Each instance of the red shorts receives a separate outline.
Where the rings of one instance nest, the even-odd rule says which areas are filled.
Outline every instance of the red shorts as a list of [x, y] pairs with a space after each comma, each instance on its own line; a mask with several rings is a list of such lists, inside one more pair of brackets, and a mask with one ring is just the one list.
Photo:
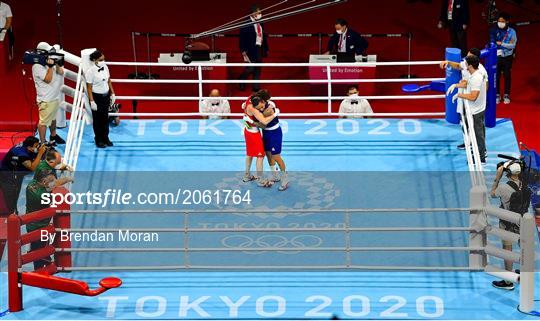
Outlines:
[[262, 137], [260, 132], [256, 132], [256, 133], [251, 132], [246, 129], [244, 129], [244, 134], [246, 145], [246, 155], [252, 157], [264, 157], [265, 155], [264, 147]]

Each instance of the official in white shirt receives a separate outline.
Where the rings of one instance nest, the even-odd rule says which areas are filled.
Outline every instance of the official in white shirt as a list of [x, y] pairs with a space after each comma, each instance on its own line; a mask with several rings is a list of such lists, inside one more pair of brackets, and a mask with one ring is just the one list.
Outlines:
[[0, 1], [0, 33], [6, 31], [9, 41], [9, 58], [12, 59], [13, 53], [14, 37], [12, 27], [13, 20], [13, 16], [12, 11], [10, 7], [7, 3]]
[[[348, 88], [347, 95], [352, 98], [343, 100], [340, 105], [339, 112], [341, 114], [373, 114], [373, 111], [368, 100], [362, 98], [358, 98], [358, 86], [351, 86]], [[358, 115], [345, 115], [347, 116], [342, 115], [341, 118], [364, 118], [364, 116]]]
[[[200, 102], [199, 109], [199, 113], [212, 113], [221, 114], [230, 113], [231, 109], [228, 100], [222, 99], [219, 89], [213, 89], [210, 93], [209, 98], [205, 99]], [[226, 119], [229, 117], [225, 116], [209, 115], [211, 116], [203, 116], [203, 118], [214, 119]]]
[[45, 65], [37, 64], [32, 65], [32, 73], [36, 90], [36, 101], [38, 106], [39, 114], [38, 131], [41, 142], [46, 142], [46, 138], [47, 126], [50, 131], [50, 141], [54, 141], [58, 144], [65, 144], [65, 141], [56, 133], [56, 117], [60, 103], [59, 99], [61, 95], [61, 91], [64, 80], [64, 68], [58, 65], [55, 60], [48, 58]]
[[93, 119], [93, 126], [95, 138], [95, 143], [98, 148], [112, 147], [113, 145], [109, 138], [109, 132], [108, 115], [110, 105], [116, 101], [115, 94], [110, 77], [109, 69], [105, 62], [105, 56], [99, 51], [97, 50], [90, 55], [90, 59], [94, 64], [85, 73], [88, 91], [89, 99], [92, 111]]
[[[466, 83], [460, 82], [457, 88], [465, 88], [465, 92], [456, 94], [455, 98], [460, 98], [464, 100], [465, 108], [469, 110], [473, 117], [473, 125], [480, 155], [480, 162], [485, 165], [487, 154], [485, 140], [485, 115], [487, 91], [486, 88], [486, 80], [483, 74], [479, 70], [480, 61], [478, 57], [472, 55], [466, 57], [466, 61], [470, 75], [470, 76]], [[466, 117], [463, 118], [466, 122]]]
[[11, 28], [13, 15], [10, 7], [7, 3], [3, 2], [0, 1], [0, 32], [4, 30], [8, 30]]

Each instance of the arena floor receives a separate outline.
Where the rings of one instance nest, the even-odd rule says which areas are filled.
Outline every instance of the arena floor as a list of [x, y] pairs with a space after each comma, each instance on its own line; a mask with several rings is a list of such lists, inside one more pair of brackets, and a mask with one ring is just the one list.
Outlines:
[[[289, 120], [285, 122], [283, 154], [290, 172], [292, 186], [284, 192], [259, 188], [252, 183], [240, 183], [244, 162], [244, 148], [240, 121], [170, 120], [126, 121], [110, 131], [115, 148], [103, 150], [94, 149], [91, 127], [86, 129], [79, 158], [74, 188], [78, 190], [116, 188], [138, 190], [179, 187], [186, 189], [250, 189], [253, 204], [236, 207], [226, 204], [205, 206], [199, 209], [309, 209], [314, 213], [289, 216], [269, 213], [253, 215], [193, 215], [189, 222], [179, 221], [187, 207], [181, 207], [179, 215], [120, 215], [113, 210], [130, 210], [131, 206], [114, 208], [109, 216], [73, 214], [72, 227], [93, 228], [163, 227], [184, 226], [232, 227], [241, 223], [256, 226], [336, 226], [344, 221], [343, 215], [328, 216], [323, 210], [342, 208], [402, 208], [467, 207], [469, 182], [465, 154], [456, 149], [463, 136], [459, 127], [450, 125], [442, 120], [334, 120]], [[508, 292], [491, 287], [492, 278], [481, 272], [402, 272], [344, 271], [338, 268], [327, 271], [310, 271], [299, 269], [292, 271], [224, 271], [218, 266], [243, 265], [325, 266], [344, 261], [344, 253], [311, 253], [194, 254], [188, 258], [191, 266], [216, 266], [215, 271], [124, 271], [102, 272], [78, 271], [62, 275], [95, 285], [100, 278], [113, 275], [123, 279], [123, 286], [95, 298], [83, 297], [28, 287], [24, 289], [24, 311], [5, 315], [4, 319], [54, 319], [58, 320], [121, 319], [332, 319], [537, 319], [518, 312], [519, 290]], [[357, 253], [348, 258], [356, 265], [389, 266], [432, 266], [467, 267], [467, 255], [459, 252], [443, 253], [424, 252], [408, 254], [391, 253]], [[381, 213], [351, 216], [350, 225], [358, 227], [383, 226], [463, 227], [469, 223], [466, 213], [451, 211], [448, 215]], [[366, 233], [352, 237], [351, 242], [364, 246], [467, 246], [467, 232], [419, 234]], [[74, 266], [167, 266], [174, 263], [187, 264], [187, 256], [151, 253], [147, 254], [75, 253]], [[496, 128], [487, 130], [488, 160], [486, 179], [490, 183], [498, 160], [497, 154], [520, 155], [511, 121], [502, 119]], [[189, 247], [225, 245], [226, 237], [237, 247], [246, 235], [215, 233], [210, 237], [190, 236]], [[297, 235], [296, 241], [310, 247], [314, 239], [326, 244], [342, 245], [342, 237], [326, 233]], [[291, 234], [280, 233], [270, 237], [258, 234], [249, 236], [277, 246], [279, 237], [294, 246]], [[169, 236], [158, 246], [187, 246], [187, 240]], [[6, 291], [2, 291], [2, 308], [6, 306]], [[99, 247], [106, 244], [95, 242], [84, 246]], [[74, 205], [73, 210], [91, 208]]]

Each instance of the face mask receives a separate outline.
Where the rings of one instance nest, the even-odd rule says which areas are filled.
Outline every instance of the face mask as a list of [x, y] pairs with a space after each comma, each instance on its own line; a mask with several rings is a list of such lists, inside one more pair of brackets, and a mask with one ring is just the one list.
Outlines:
[[33, 151], [33, 153], [38, 153], [38, 148], [34, 148]]
[[59, 170], [62, 168], [62, 164], [59, 164], [55, 166], [54, 169]]
[[343, 35], [343, 31], [341, 30], [337, 30], [337, 32], [336, 30], [337, 34], [341, 35], [342, 33]]
[[97, 64], [98, 68], [99, 66], [100, 68], [105, 66], [105, 64], [106, 66], [105, 61], [98, 61]]
[[354, 94], [349, 95], [349, 97], [358, 97], [358, 94], [356, 93]]
[[262, 14], [258, 14], [255, 16], [255, 20], [260, 20], [262, 18]]
[[502, 22], [498, 22], [497, 24], [500, 29], [504, 29], [506, 27], [506, 23]]

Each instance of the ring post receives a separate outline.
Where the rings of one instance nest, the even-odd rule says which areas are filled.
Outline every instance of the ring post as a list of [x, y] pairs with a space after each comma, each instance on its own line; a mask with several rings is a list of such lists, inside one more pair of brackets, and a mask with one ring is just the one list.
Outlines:
[[19, 217], [15, 214], [11, 214], [7, 220], [8, 259], [8, 280], [9, 308], [10, 312], [17, 312], [23, 310], [22, 293], [22, 285], [20, 282], [20, 274], [19, 272], [21, 260], [21, 243], [20, 239], [21, 235], [20, 228], [21, 230], [21, 223]]
[[486, 69], [488, 76], [488, 83], [487, 100], [485, 118], [485, 125], [490, 128], [496, 127], [496, 98], [497, 90], [496, 86], [497, 62], [497, 48], [492, 44], [488, 49], [482, 50], [481, 57], [485, 57], [485, 61]]
[[[469, 247], [484, 248], [487, 243], [487, 239], [485, 229], [488, 225], [487, 219], [484, 210], [488, 204], [486, 186], [478, 185], [472, 188], [470, 192], [470, 204], [471, 210], [469, 218], [469, 225], [471, 229], [469, 236]], [[487, 257], [485, 251], [479, 251], [475, 252], [471, 251], [469, 254], [469, 268], [481, 270], [484, 269], [487, 264]]]
[[535, 282], [534, 278], [535, 272], [535, 233], [536, 227], [535, 220], [532, 214], [527, 213], [521, 218], [520, 229], [521, 262], [520, 285], [520, 295], [519, 310], [526, 313], [533, 311], [534, 307], [534, 290]]
[[[446, 119], [448, 123], [455, 124], [460, 124], [460, 117], [457, 111], [457, 103], [452, 102], [452, 95], [448, 95], [446, 98], [446, 104], [445, 102], [446, 110]], [[458, 83], [461, 79], [461, 74], [459, 70], [453, 69], [449, 64], [446, 68], [446, 92], [451, 85]], [[461, 50], [457, 48], [446, 48], [445, 57], [447, 61], [460, 62], [461, 58]]]
[[[57, 209], [59, 212], [53, 218], [53, 223], [54, 227], [58, 229], [67, 230], [71, 228], [70, 205], [66, 202], [62, 202], [64, 203], [58, 205]], [[65, 268], [68, 267], [72, 267], [72, 261], [71, 252], [58, 252], [54, 254], [55, 260], [55, 264], [59, 267]], [[54, 245], [57, 248], [71, 248], [71, 242], [69, 239], [64, 241], [61, 237], [61, 233], [57, 232]], [[69, 192], [63, 188], [58, 188], [53, 192], [63, 194], [64, 196]]]

